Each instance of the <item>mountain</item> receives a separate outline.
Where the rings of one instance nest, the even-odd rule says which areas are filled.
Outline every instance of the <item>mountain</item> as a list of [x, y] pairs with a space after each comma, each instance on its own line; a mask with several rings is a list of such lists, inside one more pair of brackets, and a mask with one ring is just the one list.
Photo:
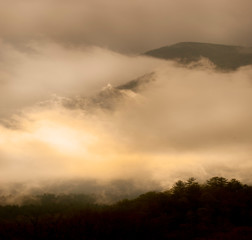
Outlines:
[[152, 72], [139, 77], [124, 84], [117, 87], [118, 90], [131, 90], [135, 92], [141, 91], [146, 85], [154, 81], [155, 81], [155, 74], [156, 73]]
[[[143, 54], [150, 56], [163, 59], [171, 60], [175, 60], [182, 64], [188, 64], [200, 60], [202, 57], [207, 58], [213, 63], [214, 63], [217, 69], [227, 71], [236, 69], [240, 67], [252, 64], [252, 48], [205, 43], [187, 42], [183, 42], [149, 51]], [[153, 71], [118, 86], [113, 86], [109, 84], [100, 91], [91, 97], [79, 96], [68, 98], [62, 98], [58, 97], [52, 101], [60, 102], [64, 107], [72, 109], [80, 109], [92, 111], [94, 109], [113, 110], [118, 107], [118, 103], [122, 103], [125, 100], [137, 100], [137, 95], [150, 84], [156, 80], [156, 76], [154, 72]]]
[[81, 109], [90, 110], [99, 108], [105, 110], [111, 110], [115, 109], [119, 103], [123, 103], [123, 100], [131, 100], [133, 101], [137, 99], [138, 93], [145, 89], [148, 85], [155, 81], [156, 77], [154, 72], [151, 72], [130, 81], [128, 81], [124, 84], [117, 86], [113, 86], [109, 84], [103, 88], [103, 89], [92, 96], [91, 97], [77, 96], [69, 98], [65, 97], [64, 98], [56, 96], [51, 102], [56, 102], [59, 104], [63, 104], [64, 107], [72, 109]]
[[215, 44], [208, 43], [188, 42], [183, 42], [172, 45], [163, 47], [157, 49], [151, 50], [143, 54], [150, 56], [163, 59], [171, 60], [175, 60], [183, 64], [187, 64], [198, 60], [203, 57], [208, 59], [215, 64], [217, 69], [222, 70], [234, 70], [240, 67], [252, 64], [252, 48], [248, 48], [239, 46], [234, 46]]

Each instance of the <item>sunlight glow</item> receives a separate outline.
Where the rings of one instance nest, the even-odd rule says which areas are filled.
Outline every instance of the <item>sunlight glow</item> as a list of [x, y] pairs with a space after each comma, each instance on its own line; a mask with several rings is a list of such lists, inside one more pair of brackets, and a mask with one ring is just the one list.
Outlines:
[[77, 155], [82, 153], [86, 153], [87, 151], [88, 145], [89, 145], [93, 142], [93, 138], [88, 133], [84, 135], [82, 130], [81, 134], [72, 128], [62, 125], [57, 124], [52, 122], [43, 122], [43, 125], [38, 128], [34, 133], [34, 138], [49, 145], [54, 149], [55, 149], [60, 152], [65, 153]]

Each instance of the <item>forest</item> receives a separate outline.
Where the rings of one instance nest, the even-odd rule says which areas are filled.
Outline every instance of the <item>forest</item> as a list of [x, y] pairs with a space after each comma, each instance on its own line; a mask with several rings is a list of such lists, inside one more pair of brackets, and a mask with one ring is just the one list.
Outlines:
[[20, 204], [1, 204], [0, 209], [0, 239], [6, 240], [11, 239], [19, 240], [38, 239], [149, 239], [169, 239], [173, 240], [190, 239], [201, 240], [205, 239], [212, 240], [247, 240], [252, 239], [252, 186], [246, 185], [235, 179], [228, 180], [222, 177], [214, 177], [202, 183], [198, 183], [195, 178], [190, 178], [186, 181], [178, 181], [168, 190], [156, 192], [154, 191], [143, 194], [134, 199], [125, 199], [112, 204], [105, 204], [97, 203], [96, 197], [83, 194], [63, 194], [57, 195], [49, 193], [28, 198]]

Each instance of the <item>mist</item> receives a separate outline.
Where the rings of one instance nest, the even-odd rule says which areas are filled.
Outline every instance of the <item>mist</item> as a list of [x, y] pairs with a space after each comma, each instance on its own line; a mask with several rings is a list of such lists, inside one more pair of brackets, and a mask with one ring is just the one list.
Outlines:
[[[147, 51], [179, 42], [187, 41], [252, 46], [251, 17], [251, 0], [191, 1], [182, 0], [176, 1], [119, 1], [111, 0], [104, 2], [99, 0], [87, 1], [50, 0], [39, 1], [25, 0], [21, 2], [16, 0], [3, 1], [0, 4], [0, 187], [0, 193], [27, 193], [31, 191], [74, 192], [82, 191], [80, 185], [88, 192], [112, 189], [116, 185], [120, 190], [127, 184], [136, 192], [160, 188], [165, 189], [177, 180], [195, 177], [202, 182], [212, 176], [223, 176], [229, 178], [236, 178], [246, 183], [251, 183], [251, 153], [252, 130], [251, 92], [252, 70], [251, 66], [242, 67], [234, 71], [220, 72], [207, 58], [184, 66], [177, 62], [157, 59], [141, 54]], [[124, 184], [113, 185], [118, 181]]]
[[68, 48], [54, 42], [33, 41], [28, 44], [25, 49], [20, 49], [13, 45], [2, 41], [0, 44], [2, 49], [0, 74], [1, 78], [0, 84], [1, 88], [0, 105], [1, 111], [0, 115], [7, 115], [21, 107], [28, 106], [32, 103], [48, 99], [50, 95], [56, 94], [65, 96], [80, 95], [91, 95], [100, 90], [109, 83], [114, 84], [115, 80], [119, 84], [144, 74], [160, 63], [160, 60], [151, 60], [140, 56], [128, 55], [124, 55], [97, 47]]
[[[251, 108], [252, 94], [252, 69], [250, 65], [231, 72], [218, 72], [208, 60], [202, 59], [199, 63], [183, 67], [173, 61], [165, 61], [143, 56], [127, 55], [98, 47], [68, 48], [54, 42], [43, 43], [34, 41], [25, 52], [3, 42], [4, 48], [1, 67], [0, 148], [1, 188], [6, 189], [14, 183], [25, 183], [25, 189], [54, 183], [89, 180], [104, 184], [118, 179], [133, 181], [138, 186], [145, 186], [145, 189], [160, 186], [164, 188], [179, 179], [186, 179], [193, 176], [202, 181], [212, 176], [218, 175], [230, 178], [237, 178], [245, 182], [251, 182], [250, 174], [252, 169], [251, 158], [252, 129], [251, 125], [252, 115]], [[149, 80], [143, 82], [137, 90], [124, 88], [119, 86], [144, 75]]]

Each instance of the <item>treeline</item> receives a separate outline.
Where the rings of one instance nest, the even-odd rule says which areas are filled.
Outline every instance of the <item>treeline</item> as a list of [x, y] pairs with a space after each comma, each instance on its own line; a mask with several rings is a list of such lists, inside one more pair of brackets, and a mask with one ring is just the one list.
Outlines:
[[232, 240], [252, 240], [252, 187], [242, 183], [234, 179], [230, 180], [220, 177], [213, 177], [201, 185], [193, 178], [183, 181], [177, 181], [171, 189], [161, 192], [150, 192], [141, 195], [137, 198], [132, 200], [123, 200], [112, 205], [97, 204], [96, 199], [91, 196], [80, 194], [59, 195], [47, 194], [28, 199], [21, 205], [0, 205], [0, 239], [67, 239], [166, 239], [181, 240], [185, 239]]

